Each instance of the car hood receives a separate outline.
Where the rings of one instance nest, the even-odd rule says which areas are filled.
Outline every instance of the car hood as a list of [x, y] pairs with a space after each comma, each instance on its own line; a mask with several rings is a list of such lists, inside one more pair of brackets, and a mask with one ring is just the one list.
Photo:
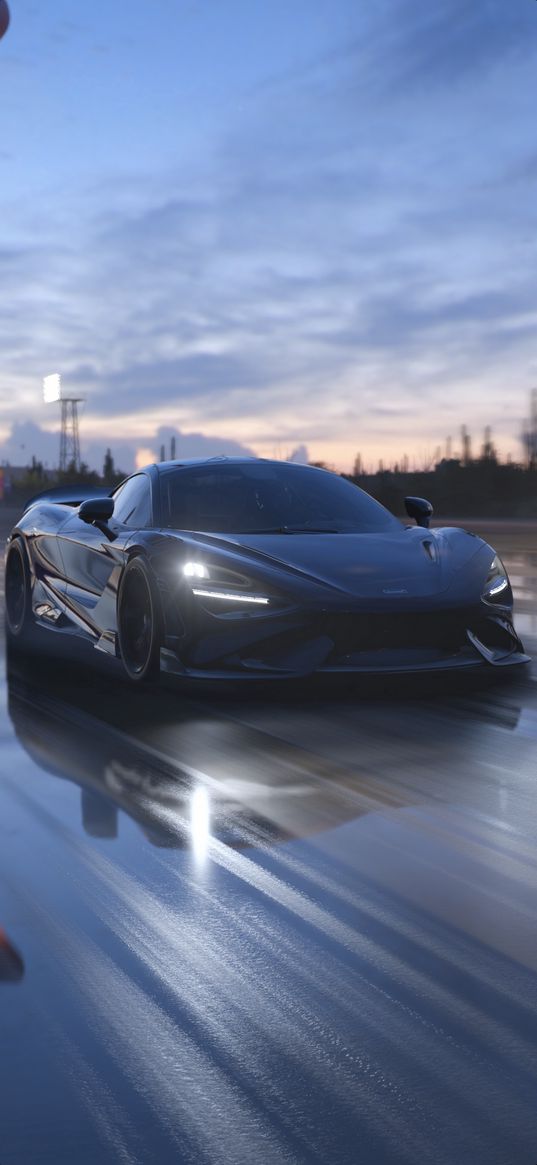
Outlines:
[[457, 572], [485, 546], [481, 540], [460, 529], [427, 530], [401, 527], [401, 529], [377, 534], [285, 534], [195, 535], [195, 542], [236, 552], [243, 559], [255, 560], [260, 564], [287, 570], [329, 587], [357, 596], [426, 596], [440, 593], [448, 588]]

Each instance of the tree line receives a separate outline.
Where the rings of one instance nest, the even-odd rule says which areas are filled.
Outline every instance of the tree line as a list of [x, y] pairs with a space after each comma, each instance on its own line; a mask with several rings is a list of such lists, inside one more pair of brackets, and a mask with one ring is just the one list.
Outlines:
[[522, 519], [537, 518], [537, 467], [527, 467], [511, 462], [501, 462], [494, 457], [488, 457], [466, 462], [455, 458], [442, 460], [431, 469], [412, 472], [396, 466], [392, 469], [380, 469], [374, 473], [359, 472], [344, 476], [364, 489], [390, 510], [399, 516], [404, 515], [404, 497], [410, 495], [425, 497], [431, 502], [437, 516], [457, 518], [489, 517]]
[[[85, 484], [103, 486], [103, 491], [107, 493], [117, 485], [127, 476], [126, 472], [116, 466], [111, 450], [107, 448], [101, 473], [91, 469], [84, 461], [78, 466], [73, 462], [63, 471], [57, 470], [51, 471], [44, 467], [43, 463], [33, 456], [23, 476], [12, 483], [10, 492], [5, 491], [5, 498], [17, 503], [26, 501], [33, 494], [58, 485]], [[6, 472], [9, 475], [9, 468]]]
[[[389, 468], [380, 467], [376, 472], [365, 471], [357, 457], [353, 474], [341, 475], [364, 489], [396, 515], [404, 517], [404, 496], [412, 495], [425, 497], [433, 504], [436, 516], [458, 518], [489, 517], [524, 519], [537, 518], [537, 465], [524, 466], [510, 461], [500, 462], [492, 448], [489, 455], [473, 460], [446, 457], [429, 469], [408, 469], [406, 462]], [[63, 474], [57, 471], [52, 475], [34, 456], [24, 476], [13, 486], [10, 496], [15, 503], [22, 502], [34, 494], [53, 485], [81, 483], [102, 486], [107, 493], [125, 478], [126, 473], [116, 466], [111, 450], [107, 448], [101, 474], [82, 463], [78, 469], [73, 463]], [[318, 466], [327, 467], [321, 462], [315, 462]]]

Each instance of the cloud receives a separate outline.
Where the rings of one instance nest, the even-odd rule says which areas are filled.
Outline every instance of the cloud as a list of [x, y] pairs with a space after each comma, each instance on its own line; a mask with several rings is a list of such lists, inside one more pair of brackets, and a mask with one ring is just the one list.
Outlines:
[[172, 438], [175, 438], [176, 450], [176, 459], [183, 459], [187, 460], [192, 458], [211, 457], [221, 455], [227, 456], [248, 457], [255, 456], [253, 451], [239, 442], [231, 439], [211, 437], [199, 432], [182, 432], [172, 427], [163, 426], [158, 429], [154, 437], [154, 441], [159, 449], [164, 444], [167, 456], [169, 456]]
[[114, 415], [123, 414], [127, 405], [129, 412], [147, 411], [157, 398], [173, 407], [185, 399], [191, 400], [214, 394], [216, 385], [220, 393], [243, 388], [250, 390], [264, 383], [262, 372], [254, 364], [250, 365], [238, 355], [202, 353], [172, 359], [163, 358], [131, 365], [128, 369], [117, 369], [99, 374], [95, 369], [85, 366], [73, 369], [69, 377], [69, 383], [87, 390], [93, 408], [101, 415]]
[[[152, 459], [159, 460], [162, 445], [167, 458], [171, 456], [171, 440], [175, 437], [175, 455], [177, 460], [203, 458], [221, 455], [231, 456], [256, 456], [249, 447], [231, 439], [212, 437], [199, 432], [182, 432], [172, 426], [165, 426], [141, 436], [135, 443], [127, 438], [113, 436], [100, 439], [86, 437], [82, 428], [81, 439], [81, 457], [93, 469], [101, 470], [106, 450], [110, 447], [117, 467], [127, 473], [133, 471], [137, 464], [144, 464]], [[0, 444], [0, 463], [4, 462], [21, 467], [29, 465], [34, 457], [50, 468], [57, 467], [59, 454], [59, 431], [47, 431], [32, 421], [14, 423], [6, 440]], [[140, 461], [139, 455], [142, 451], [144, 455]]]
[[[66, 387], [87, 398], [87, 429], [121, 428], [116, 459], [130, 468], [140, 445], [159, 449], [158, 429], [165, 417], [187, 448], [253, 447], [283, 440], [301, 447], [331, 442], [367, 444], [368, 434], [393, 437], [389, 419], [399, 415], [408, 442], [416, 415], [433, 441], [441, 439], [450, 413], [470, 423], [490, 421], [511, 434], [504, 411], [506, 379], [520, 383], [521, 412], [532, 374], [535, 251], [528, 183], [535, 167], [532, 102], [524, 102], [520, 78], [530, 76], [536, 44], [533, 9], [488, 0], [476, 5], [450, 0], [426, 6], [419, 0], [384, 0], [374, 7], [358, 6], [348, 40], [320, 54], [295, 73], [284, 71], [255, 89], [240, 116], [233, 116], [202, 161], [163, 166], [155, 177], [111, 174], [79, 200], [84, 212], [72, 233], [62, 223], [61, 205], [44, 238], [38, 228], [0, 253], [4, 305], [0, 333], [3, 426], [35, 416], [42, 373], [61, 369]], [[87, 446], [97, 463], [106, 443], [96, 436]], [[14, 454], [20, 431], [15, 426], [6, 447]], [[37, 429], [34, 440], [48, 450], [49, 437]], [[64, 222], [77, 219], [72, 205]]]
[[408, 0], [396, 7], [391, 5], [393, 19], [396, 29], [392, 42], [392, 65], [397, 86], [407, 92], [412, 83], [422, 91], [442, 84], [458, 82], [468, 77], [472, 79], [498, 64], [505, 66], [513, 57], [526, 56], [531, 53], [535, 35], [535, 19], [530, 5], [512, 6], [500, 0], [486, 0], [470, 5], [464, 0], [437, 0], [434, 5], [424, 5], [418, 0]]
[[302, 464], [308, 464], [310, 457], [307, 445], [301, 444], [294, 448], [286, 460], [290, 462], [294, 462]]

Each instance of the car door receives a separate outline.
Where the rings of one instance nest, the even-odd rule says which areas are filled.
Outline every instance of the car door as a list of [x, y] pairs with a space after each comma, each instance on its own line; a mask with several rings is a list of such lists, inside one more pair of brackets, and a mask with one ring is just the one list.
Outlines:
[[65, 590], [65, 570], [61, 550], [61, 531], [72, 515], [72, 511], [68, 506], [45, 501], [42, 505], [33, 505], [24, 522], [24, 532], [28, 549], [32, 563], [37, 585], [43, 585], [54, 593], [62, 594]]
[[117, 590], [126, 555], [126, 547], [135, 530], [150, 525], [152, 512], [150, 478], [145, 474], [136, 474], [125, 482], [114, 494], [114, 513], [109, 522], [98, 525], [84, 521], [75, 513], [70, 521], [61, 530], [62, 552], [68, 584], [67, 589], [67, 602], [75, 619], [93, 633], [115, 630]]

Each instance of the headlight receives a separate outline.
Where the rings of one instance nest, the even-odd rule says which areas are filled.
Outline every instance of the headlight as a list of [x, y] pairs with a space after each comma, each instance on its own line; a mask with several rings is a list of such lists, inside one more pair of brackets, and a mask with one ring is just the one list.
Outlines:
[[490, 567], [487, 577], [482, 597], [487, 602], [497, 602], [503, 604], [511, 602], [512, 597], [510, 584], [506, 570], [499, 556], [495, 555]]
[[268, 597], [263, 595], [247, 593], [239, 591], [234, 592], [205, 588], [193, 587], [192, 593], [197, 596], [209, 599], [214, 599], [241, 603], [268, 605], [269, 601]]
[[188, 578], [205, 579], [209, 579], [209, 572], [207, 568], [204, 564], [198, 562], [188, 561], [183, 566], [183, 574]]
[[235, 604], [242, 604], [267, 606], [270, 601], [268, 596], [257, 591], [255, 581], [247, 576], [216, 563], [202, 563], [198, 561], [189, 560], [182, 565], [183, 576], [190, 582], [193, 596], [211, 601], [216, 600], [216, 606], [220, 609], [220, 603], [230, 605], [236, 609]]

